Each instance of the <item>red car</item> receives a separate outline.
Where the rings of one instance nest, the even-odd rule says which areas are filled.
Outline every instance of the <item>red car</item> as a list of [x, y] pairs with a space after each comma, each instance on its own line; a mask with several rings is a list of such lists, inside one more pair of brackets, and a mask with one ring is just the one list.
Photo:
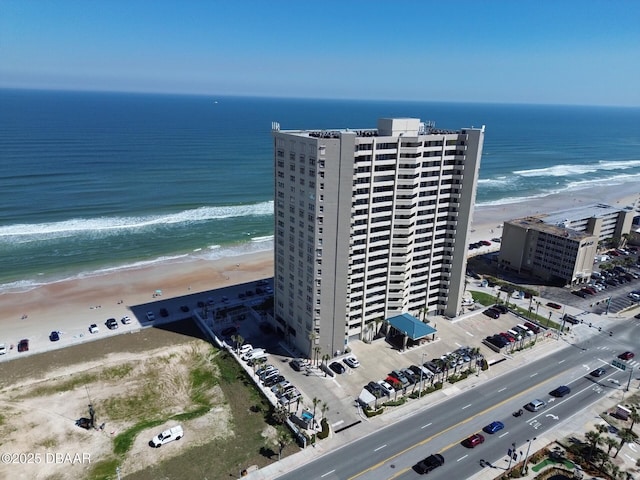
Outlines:
[[464, 440], [463, 443], [466, 447], [471, 448], [473, 448], [478, 445], [482, 444], [485, 440], [483, 435], [476, 433]]
[[562, 307], [562, 306], [558, 304], [553, 302], [550, 302], [545, 305], [547, 306], [554, 309], [561, 309]]
[[618, 358], [625, 360], [629, 360], [635, 357], [634, 353], [630, 351], [626, 351], [618, 356]]

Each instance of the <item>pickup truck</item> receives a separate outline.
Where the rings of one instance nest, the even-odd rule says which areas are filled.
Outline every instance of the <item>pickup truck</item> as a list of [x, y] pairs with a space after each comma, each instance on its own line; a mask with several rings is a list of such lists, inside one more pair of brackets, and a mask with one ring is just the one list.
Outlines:
[[183, 427], [179, 425], [164, 431], [156, 436], [150, 441], [150, 445], [154, 447], [154, 448], [158, 448], [163, 445], [170, 442], [175, 440], [179, 440], [183, 435]]

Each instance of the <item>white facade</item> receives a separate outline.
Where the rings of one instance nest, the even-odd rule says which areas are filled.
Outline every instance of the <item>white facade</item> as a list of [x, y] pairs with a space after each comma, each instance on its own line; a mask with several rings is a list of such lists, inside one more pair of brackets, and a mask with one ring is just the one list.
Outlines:
[[484, 128], [455, 131], [437, 130], [417, 119], [379, 119], [377, 130], [283, 131], [274, 123], [275, 199], [275, 315], [278, 331], [302, 351], [311, 355], [314, 346], [329, 356], [343, 350], [349, 339], [367, 337], [378, 321], [400, 313], [410, 313], [418, 317], [440, 314], [452, 316], [458, 312], [463, 292], [469, 228], [484, 137]]

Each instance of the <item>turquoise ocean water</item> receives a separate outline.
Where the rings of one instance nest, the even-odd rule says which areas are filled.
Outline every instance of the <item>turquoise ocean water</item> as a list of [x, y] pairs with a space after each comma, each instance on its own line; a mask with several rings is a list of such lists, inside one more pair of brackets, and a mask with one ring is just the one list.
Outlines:
[[325, 100], [0, 90], [0, 292], [26, 288], [60, 279], [195, 256], [213, 258], [273, 248], [273, 189], [271, 121], [278, 121], [282, 129], [361, 128], [375, 127], [378, 118], [391, 116], [414, 117], [434, 121], [439, 128], [487, 127], [477, 198], [478, 205], [505, 204], [560, 191], [640, 181], [640, 109], [589, 107]]

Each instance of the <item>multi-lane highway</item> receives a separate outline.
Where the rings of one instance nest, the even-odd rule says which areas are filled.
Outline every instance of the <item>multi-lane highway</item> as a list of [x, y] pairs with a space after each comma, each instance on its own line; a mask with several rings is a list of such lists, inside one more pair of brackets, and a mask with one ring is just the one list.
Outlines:
[[[631, 377], [631, 389], [637, 389], [638, 383], [632, 369], [639, 363], [633, 360], [626, 363], [627, 371], [622, 371], [610, 365], [618, 354], [640, 344], [640, 321], [631, 318], [609, 328], [606, 333], [591, 334], [586, 340], [574, 345], [559, 343], [558, 351], [542, 359], [536, 360], [534, 351], [524, 354], [531, 356], [531, 362], [491, 380], [467, 390], [438, 405], [408, 412], [402, 420], [329, 453], [278, 478], [281, 479], [347, 479], [378, 480], [394, 478], [412, 479], [421, 477], [411, 469], [418, 461], [432, 453], [440, 452], [445, 457], [445, 465], [430, 473], [428, 478], [469, 478], [484, 468], [489, 468], [503, 458], [515, 442], [517, 455], [525, 454], [529, 441], [566, 420], [576, 413], [616, 390], [624, 389]], [[506, 428], [494, 434], [484, 434], [486, 441], [472, 450], [461, 445], [461, 441], [496, 419], [503, 422]], [[536, 413], [526, 411], [520, 418], [511, 414], [536, 397], [547, 402], [547, 407]], [[560, 385], [569, 385], [572, 393], [562, 398], [553, 398], [548, 393]], [[604, 366], [607, 371], [599, 379], [588, 375], [593, 369]]]

